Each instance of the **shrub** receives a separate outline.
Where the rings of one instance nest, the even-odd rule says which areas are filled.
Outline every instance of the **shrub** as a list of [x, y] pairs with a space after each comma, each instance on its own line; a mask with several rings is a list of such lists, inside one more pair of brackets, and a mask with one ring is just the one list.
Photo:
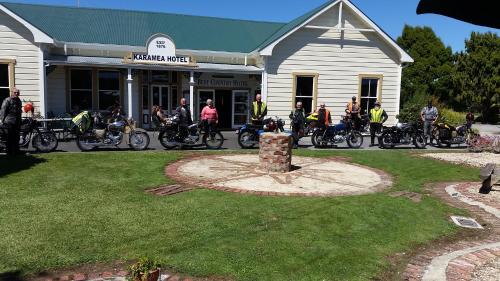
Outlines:
[[439, 119], [440, 122], [445, 122], [454, 126], [456, 126], [464, 124], [466, 120], [466, 113], [458, 112], [451, 110], [453, 109], [444, 108], [440, 108], [442, 109], [438, 109], [440, 118]]

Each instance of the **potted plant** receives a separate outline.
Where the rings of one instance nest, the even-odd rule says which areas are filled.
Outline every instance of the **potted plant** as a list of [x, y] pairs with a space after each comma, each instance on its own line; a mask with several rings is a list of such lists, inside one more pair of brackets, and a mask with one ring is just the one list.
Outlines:
[[160, 274], [160, 264], [157, 262], [147, 258], [141, 258], [139, 261], [133, 264], [128, 267], [129, 274], [128, 275], [128, 281], [158, 281]]

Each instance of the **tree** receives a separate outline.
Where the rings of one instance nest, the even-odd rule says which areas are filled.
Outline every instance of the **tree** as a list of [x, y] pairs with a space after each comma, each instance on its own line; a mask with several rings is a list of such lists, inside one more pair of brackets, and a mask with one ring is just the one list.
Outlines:
[[481, 112], [482, 116], [483, 122], [492, 122], [494, 123], [498, 121], [498, 112], [500, 104], [500, 39], [496, 33], [478, 33], [472, 32], [470, 39], [465, 41], [465, 51], [457, 54], [455, 63], [456, 71], [453, 76], [453, 81], [455, 86], [458, 99], [461, 103], [472, 107]]
[[415, 95], [422, 96], [432, 96], [437, 97], [440, 101], [445, 102], [453, 101], [452, 90], [453, 56], [451, 48], [446, 46], [430, 27], [414, 27], [405, 25], [402, 35], [397, 39], [397, 43], [408, 52], [410, 56], [414, 59], [413, 63], [403, 69], [401, 85], [401, 104], [404, 104], [412, 99]]

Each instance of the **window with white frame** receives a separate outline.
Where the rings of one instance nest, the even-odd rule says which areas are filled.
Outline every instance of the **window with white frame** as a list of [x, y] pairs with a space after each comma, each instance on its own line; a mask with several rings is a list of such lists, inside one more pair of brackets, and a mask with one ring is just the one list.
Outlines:
[[2, 103], [4, 99], [8, 97], [10, 94], [10, 79], [9, 68], [10, 68], [9, 64], [4, 63], [0, 63], [0, 104]]
[[111, 71], [106, 70], [106, 71], [98, 71], [99, 91], [98, 97], [99, 99], [99, 110], [106, 110], [111, 107], [115, 104], [120, 104], [120, 71]]
[[374, 106], [375, 102], [379, 99], [380, 95], [379, 90], [380, 89], [381, 77], [376, 77], [362, 76], [360, 83], [360, 105], [362, 114], [367, 114]]

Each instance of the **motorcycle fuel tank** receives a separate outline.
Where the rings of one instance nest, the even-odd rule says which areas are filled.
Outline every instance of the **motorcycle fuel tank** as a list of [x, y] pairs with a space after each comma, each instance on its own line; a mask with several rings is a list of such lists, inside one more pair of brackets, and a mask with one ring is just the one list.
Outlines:
[[125, 126], [125, 122], [123, 121], [116, 121], [118, 122], [113, 122], [113, 123], [109, 125], [109, 130], [113, 132], [122, 131], [124, 131], [123, 130]]

